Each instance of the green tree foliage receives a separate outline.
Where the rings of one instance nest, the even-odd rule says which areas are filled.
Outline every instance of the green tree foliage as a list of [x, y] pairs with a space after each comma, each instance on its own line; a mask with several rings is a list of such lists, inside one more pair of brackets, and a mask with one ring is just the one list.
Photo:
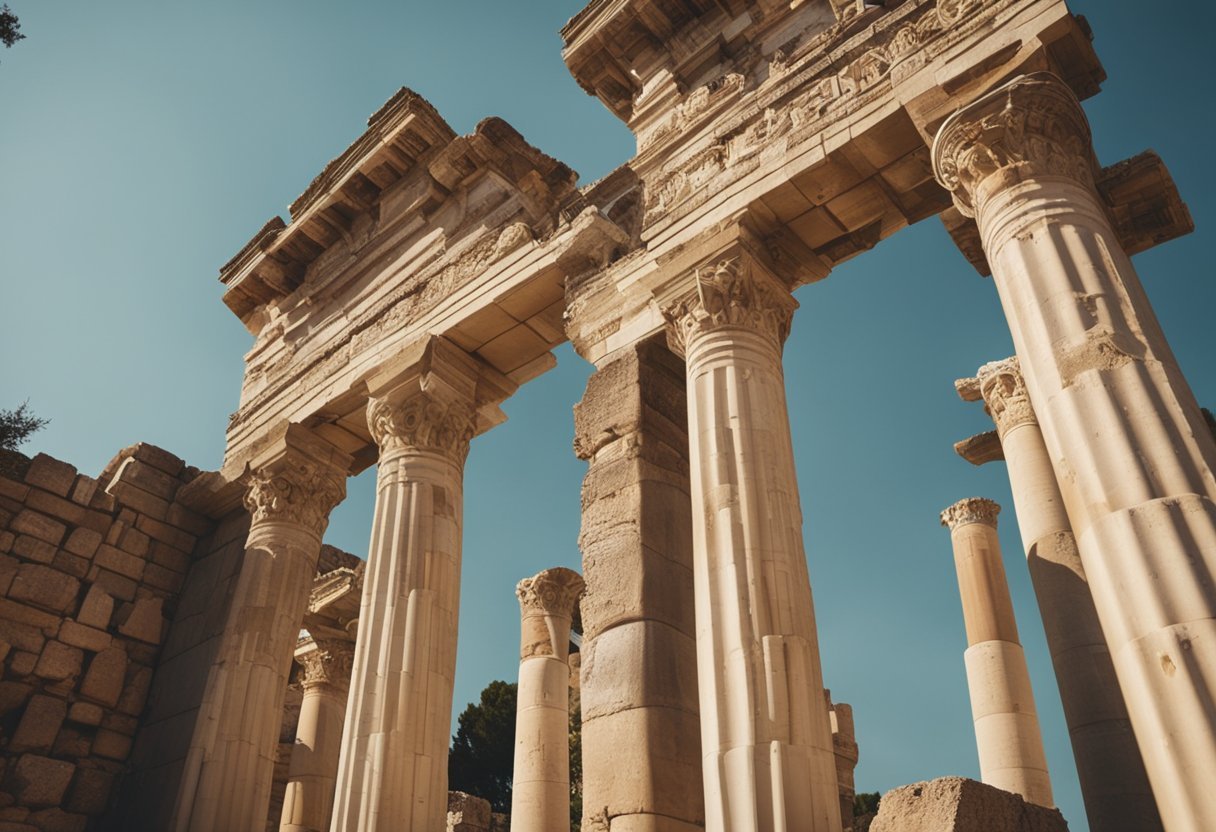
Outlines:
[[7, 49], [20, 40], [26, 37], [20, 33], [20, 24], [16, 15], [12, 13], [8, 5], [4, 4], [0, 8], [0, 40]]
[[578, 693], [572, 689], [570, 696], [569, 726], [570, 770], [570, 807], [571, 829], [577, 830], [581, 828], [583, 789], [581, 741], [581, 702]]
[[871, 793], [856, 793], [854, 799], [854, 817], [860, 817], [867, 814], [873, 813], [877, 813], [879, 807], [881, 795], [878, 791]]
[[29, 409], [27, 400], [14, 410], [0, 410], [0, 450], [9, 451], [14, 451], [33, 434], [49, 423], [49, 419], [42, 419], [38, 417]]
[[494, 680], [481, 692], [479, 704], [470, 703], [458, 719], [458, 727], [449, 756], [449, 788], [489, 800], [495, 812], [510, 812], [515, 735], [517, 684]]

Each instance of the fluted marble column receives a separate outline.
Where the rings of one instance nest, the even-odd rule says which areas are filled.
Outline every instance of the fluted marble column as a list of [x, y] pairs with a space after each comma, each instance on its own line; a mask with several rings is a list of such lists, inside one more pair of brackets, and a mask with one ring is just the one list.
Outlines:
[[368, 425], [380, 450], [375, 511], [364, 585], [332, 825], [333, 832], [371, 832], [375, 830], [443, 830], [447, 803], [447, 758], [456, 652], [460, 580], [463, 466], [475, 428], [481, 368], [473, 358], [443, 339], [435, 339], [369, 379]]
[[707, 832], [839, 832], [841, 827], [832, 736], [823, 686], [811, 591], [802, 539], [802, 524], [785, 396], [781, 352], [795, 304], [785, 287], [744, 247], [697, 271], [695, 291], [668, 309], [673, 346], [684, 352], [687, 361], [695, 599]]
[[1024, 653], [1019, 640], [1012, 603], [1003, 566], [997, 531], [998, 504], [983, 498], [965, 498], [941, 513], [941, 523], [950, 530], [968, 641], [965, 660], [983, 783], [1020, 795], [1029, 802], [1049, 808], [1054, 805], [1040, 729]]
[[353, 656], [353, 643], [326, 640], [316, 643], [316, 648], [301, 656], [303, 697], [294, 745], [292, 751], [279, 832], [324, 832], [328, 830], [333, 806], [336, 778]]
[[517, 700], [516, 736], [512, 785], [511, 832], [554, 832], [568, 828], [570, 823], [570, 789], [569, 724], [570, 668], [568, 662], [571, 624], [578, 600], [584, 589], [583, 579], [574, 571], [555, 567], [520, 582], [516, 587], [521, 609], [521, 656]]
[[934, 166], [939, 182], [952, 191], [959, 209], [976, 218], [1029, 391], [1077, 539], [1080, 554], [1163, 821], [1171, 832], [1216, 830], [1216, 803], [1210, 791], [1216, 776], [1216, 626], [1216, 445], [1170, 350], [1130, 260], [1122, 251], [1095, 189], [1089, 127], [1077, 99], [1057, 76], [1038, 73], [1015, 79], [947, 119], [934, 142]]
[[974, 381], [972, 394], [981, 396], [996, 425], [1008, 471], [1017, 520], [1052, 659], [1073, 750], [1091, 832], [1151, 832], [1162, 827], [1111, 658], [1044, 440], [1016, 357], [982, 366]]
[[232, 594], [228, 616], [207, 683], [176, 802], [173, 829], [185, 832], [261, 832], [266, 825], [279, 727], [288, 677], [330, 510], [343, 498], [351, 459], [297, 425], [290, 425], [283, 436], [251, 460], [244, 503], [253, 517], [244, 557]]

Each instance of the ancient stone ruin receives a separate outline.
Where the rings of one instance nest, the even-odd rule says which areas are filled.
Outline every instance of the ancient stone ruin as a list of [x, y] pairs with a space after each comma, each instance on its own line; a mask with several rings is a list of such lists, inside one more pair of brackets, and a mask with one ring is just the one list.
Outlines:
[[[212, 832], [491, 829], [488, 805], [448, 790], [447, 764], [460, 578], [463, 470], [471, 439], [503, 421], [501, 403], [555, 363], [551, 350], [567, 341], [596, 369], [574, 410], [576, 455], [584, 461], [581, 574], [555, 569], [521, 582], [520, 700], [512, 830], [559, 832], [568, 829], [567, 693], [575, 667], [582, 710], [583, 832], [838, 832], [853, 828], [853, 711], [829, 699], [822, 674], [782, 373], [782, 348], [798, 306], [791, 293], [910, 224], [938, 216], [977, 271], [993, 279], [1017, 352], [957, 384], [963, 400], [984, 402], [997, 431], [960, 442], [958, 452], [976, 464], [1004, 460], [1058, 679], [1092, 830], [1216, 830], [1216, 628], [1216, 442], [1157, 324], [1129, 255], [1191, 231], [1191, 220], [1161, 160], [1150, 152], [1103, 167], [1079, 101], [1096, 94], [1105, 76], [1084, 21], [1057, 0], [595, 0], [564, 27], [564, 58], [575, 79], [635, 132], [637, 156], [589, 186], [498, 118], [458, 136], [426, 100], [404, 88], [369, 119], [367, 130], [222, 268], [223, 300], [254, 336], [221, 470], [201, 472], [150, 444], [124, 449], [96, 480], [49, 456], [8, 460], [0, 484], [0, 829]], [[947, 778], [891, 792], [872, 830], [1061, 830], [995, 532], [998, 505], [972, 497], [946, 509], [966, 619], [968, 675], [984, 784]], [[321, 544], [348, 477], [375, 465], [378, 491], [366, 562]], [[571, 661], [570, 626], [577, 617], [583, 642]]]

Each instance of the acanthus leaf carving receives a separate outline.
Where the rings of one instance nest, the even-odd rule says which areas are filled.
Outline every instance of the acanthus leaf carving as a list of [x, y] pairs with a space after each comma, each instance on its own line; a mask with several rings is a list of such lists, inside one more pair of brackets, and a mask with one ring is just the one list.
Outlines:
[[313, 688], [328, 686], [342, 692], [348, 688], [351, 678], [353, 666], [354, 647], [352, 643], [328, 640], [316, 643], [316, 649], [297, 657], [302, 669], [301, 683], [305, 691]]
[[779, 349], [788, 335], [796, 303], [786, 291], [753, 274], [750, 261], [735, 256], [695, 271], [695, 290], [663, 312], [669, 324], [669, 340], [673, 348], [685, 355], [691, 342], [698, 334], [726, 326], [746, 328], [760, 333], [772, 339]]
[[470, 402], [445, 400], [424, 389], [417, 389], [405, 395], [393, 395], [369, 400], [367, 412], [368, 425], [381, 453], [408, 448], [442, 452], [462, 463], [468, 452], [469, 443], [475, 432], [475, 412]]
[[996, 528], [1000, 507], [996, 502], [986, 498], [978, 497], [972, 497], [961, 500], [945, 509], [940, 516], [941, 524], [952, 531], [961, 526], [971, 524], [981, 524]]
[[328, 523], [329, 512], [345, 497], [345, 476], [311, 461], [289, 457], [250, 471], [247, 475], [244, 505], [251, 514], [254, 525], [271, 522], [291, 523], [301, 526], [321, 537]]
[[1012, 357], [1004, 360], [987, 364], [980, 368], [977, 376], [981, 393], [987, 411], [992, 418], [1002, 438], [1015, 426], [1038, 423], [1017, 357]]

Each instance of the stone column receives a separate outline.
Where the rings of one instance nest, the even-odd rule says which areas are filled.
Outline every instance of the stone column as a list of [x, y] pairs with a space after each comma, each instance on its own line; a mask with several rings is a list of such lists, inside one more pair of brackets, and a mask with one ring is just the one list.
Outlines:
[[982, 366], [977, 379], [959, 383], [960, 393], [981, 396], [996, 425], [1008, 471], [1018, 524], [1052, 659], [1076, 763], [1091, 832], [1151, 832], [1162, 827], [1111, 658], [1044, 440], [1016, 357]]
[[1216, 724], [1216, 568], [1216, 444], [1170, 350], [1130, 260], [1121, 249], [1095, 190], [1089, 128], [1078, 101], [1060, 79], [1045, 72], [1017, 78], [947, 119], [934, 142], [934, 166], [939, 182], [952, 191], [959, 209], [976, 218], [1028, 388], [1077, 539], [1080, 554], [1164, 824], [1172, 832], [1216, 829], [1216, 804], [1210, 789], [1216, 778], [1216, 731], [1195, 729]]
[[715, 832], [838, 832], [841, 828], [833, 744], [823, 685], [785, 396], [781, 352], [795, 304], [788, 290], [741, 244], [713, 265], [697, 270], [695, 291], [668, 310], [672, 343], [687, 356], [698, 664], [707, 831]]
[[667, 348], [662, 335], [619, 350], [600, 362], [575, 410], [575, 452], [589, 463], [582, 491], [582, 526], [579, 542], [587, 591], [582, 600], [581, 696], [584, 830], [602, 832], [610, 823], [685, 832], [704, 828], [692, 567], [692, 538], [684, 362]]
[[336, 778], [353, 656], [353, 645], [348, 642], [326, 640], [317, 643], [315, 648], [301, 656], [303, 697], [294, 746], [292, 750], [279, 832], [324, 832], [328, 830], [333, 806]]
[[570, 684], [569, 650], [571, 623], [578, 600], [584, 589], [583, 579], [570, 569], [553, 568], [520, 582], [516, 591], [521, 607], [521, 660], [518, 686], [516, 731], [511, 810], [511, 832], [554, 832], [570, 828], [569, 712]]
[[1051, 808], [1054, 804], [1025, 655], [1019, 641], [1011, 598], [1006, 580], [997, 533], [998, 504], [985, 498], [967, 498], [951, 506], [941, 513], [941, 523], [950, 528], [968, 643], [965, 660], [979, 756], [982, 782], [1020, 795], [1033, 804]]
[[838, 792], [842, 822], [842, 826], [848, 831], [854, 825], [855, 769], [859, 759], [859, 748], [856, 741], [853, 711], [852, 706], [844, 703], [831, 703], [830, 693], [826, 692], [828, 698], [835, 756]]
[[206, 686], [175, 809], [173, 829], [193, 832], [250, 832], [266, 828], [275, 754], [287, 681], [330, 510], [345, 496], [345, 479], [352, 459], [297, 425], [288, 426], [283, 436], [250, 460], [245, 505], [253, 516], [243, 563], [233, 588], [229, 614]]
[[332, 830], [346, 832], [394, 829], [427, 831], [444, 829], [447, 801], [447, 759], [456, 650], [460, 576], [463, 466], [475, 428], [480, 379], [487, 371], [463, 351], [442, 339], [431, 339], [369, 379], [368, 425], [380, 451], [374, 520], [359, 617], [359, 629], [339, 767]]

